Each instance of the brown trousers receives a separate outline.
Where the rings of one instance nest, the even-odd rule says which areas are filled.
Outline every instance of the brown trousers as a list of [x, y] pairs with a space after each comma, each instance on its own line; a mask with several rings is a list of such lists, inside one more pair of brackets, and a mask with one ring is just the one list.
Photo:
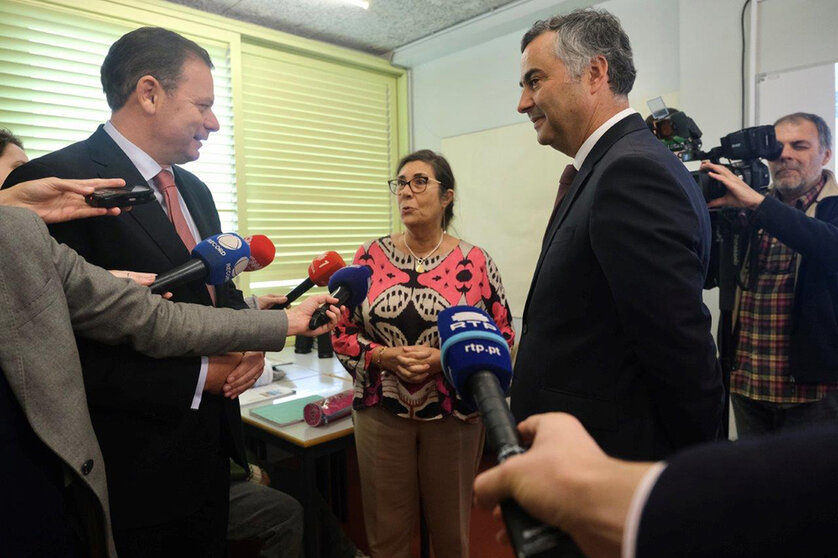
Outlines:
[[436, 558], [468, 558], [470, 513], [473, 493], [473, 482], [482, 452], [484, 433], [482, 422], [467, 423], [451, 416], [439, 420], [421, 421], [402, 418], [383, 408], [374, 407], [353, 413], [355, 438], [360, 470], [365, 525], [372, 558], [409, 558], [411, 541], [419, 518], [420, 497]]

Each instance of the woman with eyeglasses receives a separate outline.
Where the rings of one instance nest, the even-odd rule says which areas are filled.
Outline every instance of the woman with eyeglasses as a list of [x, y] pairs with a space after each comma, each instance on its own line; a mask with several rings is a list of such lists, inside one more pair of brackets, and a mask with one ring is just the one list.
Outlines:
[[484, 430], [478, 415], [467, 411], [441, 372], [437, 314], [447, 307], [466, 304], [481, 308], [492, 315], [511, 348], [514, 338], [508, 303], [497, 267], [485, 251], [446, 232], [453, 217], [455, 180], [446, 158], [429, 150], [420, 150], [401, 159], [397, 178], [389, 181], [391, 191], [396, 197], [404, 231], [369, 241], [358, 249], [353, 262], [372, 268], [371, 288], [362, 305], [340, 322], [334, 332], [334, 351], [354, 379], [354, 413], [356, 445], [359, 463], [366, 530], [372, 557], [393, 558], [410, 557], [410, 546], [422, 504], [436, 558], [467, 558], [472, 485], [482, 451]]

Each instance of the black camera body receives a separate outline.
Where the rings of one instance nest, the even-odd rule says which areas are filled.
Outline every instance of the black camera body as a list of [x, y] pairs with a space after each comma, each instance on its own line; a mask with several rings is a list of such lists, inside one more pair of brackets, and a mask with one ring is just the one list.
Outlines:
[[[718, 164], [721, 158], [737, 161], [732, 163], [723, 165], [734, 173], [753, 189], [764, 194], [771, 181], [767, 166], [760, 159], [774, 160], [780, 157], [783, 147], [776, 139], [774, 126], [764, 125], [742, 129], [720, 138], [721, 145], [712, 149], [708, 152], [699, 152], [695, 154], [700, 158], [709, 160]], [[702, 171], [692, 171], [691, 174], [702, 191], [705, 202], [724, 196], [727, 190], [723, 184]]]
[[[759, 159], [773, 160], [780, 157], [783, 147], [776, 139], [774, 126], [766, 125], [747, 128], [728, 134], [720, 139], [720, 145], [707, 152], [701, 151], [702, 139], [702, 132], [693, 120], [682, 111], [666, 106], [661, 97], [647, 101], [652, 114], [645, 120], [651, 131], [675, 154], [684, 162], [706, 159], [720, 165], [720, 159], [725, 158], [732, 162], [723, 165], [740, 178], [753, 189], [761, 193], [765, 191], [770, 183], [770, 176], [767, 168]], [[691, 174], [701, 190], [706, 202], [724, 196], [727, 190], [723, 184], [702, 171], [692, 171]]]
[[[753, 189], [764, 194], [770, 182], [770, 174], [767, 166], [757, 159], [743, 161], [722, 165], [732, 172]], [[713, 178], [706, 172], [695, 170], [690, 172], [699, 187], [706, 202], [722, 197], [727, 193], [727, 188], [719, 181]], [[712, 161], [720, 164], [718, 161]]]

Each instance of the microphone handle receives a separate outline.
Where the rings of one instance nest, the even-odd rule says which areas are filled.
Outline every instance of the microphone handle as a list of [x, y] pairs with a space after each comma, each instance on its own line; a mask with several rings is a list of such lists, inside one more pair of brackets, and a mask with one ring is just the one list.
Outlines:
[[[314, 330], [321, 326], [326, 324], [330, 321], [327, 312], [329, 304], [322, 304], [312, 315], [309, 325], [309, 330]], [[337, 306], [342, 306], [349, 300], [351, 293], [349, 289], [343, 285], [339, 285], [330, 295], [338, 300]]]
[[[491, 447], [496, 451], [498, 462], [501, 463], [511, 456], [524, 453], [514, 421], [496, 375], [490, 371], [482, 370], [474, 373], [467, 379], [467, 387], [479, 409], [486, 429], [487, 439]], [[534, 518], [512, 499], [501, 502], [501, 510], [508, 534], [517, 558], [545, 558], [564, 554], [577, 547], [570, 537], [555, 527], [545, 524]], [[569, 555], [578, 555], [579, 551], [575, 549], [575, 554]]]
[[314, 286], [314, 282], [310, 278], [306, 278], [303, 282], [290, 291], [287, 296], [287, 302], [273, 305], [270, 309], [284, 309], [306, 292]]
[[206, 264], [200, 258], [195, 258], [190, 260], [186, 263], [168, 272], [158, 275], [157, 279], [149, 286], [153, 294], [162, 294], [168, 291], [172, 288], [194, 280], [206, 277], [208, 270]]

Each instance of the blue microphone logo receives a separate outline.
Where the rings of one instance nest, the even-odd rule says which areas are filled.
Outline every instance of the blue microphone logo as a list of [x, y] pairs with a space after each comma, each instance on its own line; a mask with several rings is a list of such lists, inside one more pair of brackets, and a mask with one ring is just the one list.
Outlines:
[[443, 371], [446, 378], [467, 405], [475, 410], [476, 406], [466, 388], [469, 377], [476, 372], [483, 370], [493, 372], [498, 378], [502, 390], [506, 391], [511, 383], [512, 369], [508, 344], [497, 326], [488, 314], [477, 308], [469, 306], [456, 306], [443, 310], [438, 317], [438, 328], [441, 344], [441, 359]]
[[234, 233], [224, 233], [206, 238], [193, 248], [193, 256], [201, 259], [207, 267], [208, 274], [205, 280], [208, 284], [218, 285], [230, 280], [246, 269], [250, 256], [250, 249], [246, 242], [238, 235]]

